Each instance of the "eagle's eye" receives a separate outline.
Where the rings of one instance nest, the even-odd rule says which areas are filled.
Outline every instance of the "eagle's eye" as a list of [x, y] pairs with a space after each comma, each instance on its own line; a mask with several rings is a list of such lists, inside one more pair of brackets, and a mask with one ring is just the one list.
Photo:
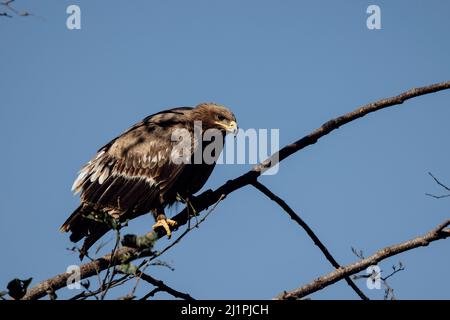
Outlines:
[[225, 116], [221, 115], [218, 115], [217, 118], [219, 121], [224, 121], [226, 119]]

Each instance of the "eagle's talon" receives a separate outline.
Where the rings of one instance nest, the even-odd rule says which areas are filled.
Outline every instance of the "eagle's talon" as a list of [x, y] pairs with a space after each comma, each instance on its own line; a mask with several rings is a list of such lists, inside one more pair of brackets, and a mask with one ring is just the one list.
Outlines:
[[178, 226], [177, 225], [177, 221], [170, 219], [166, 219], [167, 224], [172, 227]]
[[173, 220], [164, 218], [160, 219], [152, 226], [153, 231], [154, 230], [155, 230], [159, 227], [163, 227], [166, 232], [168, 239], [172, 238], [171, 237], [171, 232], [170, 227], [175, 227], [177, 224], [177, 222]]

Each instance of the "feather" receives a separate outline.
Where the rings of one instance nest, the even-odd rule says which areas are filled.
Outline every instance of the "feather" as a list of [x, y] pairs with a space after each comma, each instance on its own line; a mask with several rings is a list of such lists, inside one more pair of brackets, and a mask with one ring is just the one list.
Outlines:
[[75, 194], [79, 193], [81, 190], [82, 185], [86, 176], [87, 176], [88, 172], [89, 171], [83, 170], [82, 170], [74, 182], [72, 186], [71, 191]]
[[98, 183], [100, 184], [104, 184], [103, 183], [109, 175], [109, 171], [110, 171], [108, 167], [106, 167], [104, 168], [102, 173], [98, 179]]

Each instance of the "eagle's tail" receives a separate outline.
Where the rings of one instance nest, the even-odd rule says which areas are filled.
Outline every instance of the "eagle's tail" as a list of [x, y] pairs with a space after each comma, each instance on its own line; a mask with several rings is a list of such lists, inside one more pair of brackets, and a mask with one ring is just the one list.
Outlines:
[[63, 232], [67, 232], [71, 230], [72, 229], [72, 225], [75, 224], [76, 221], [79, 220], [83, 206], [79, 206], [69, 217], [63, 224], [60, 228], [60, 231]]
[[84, 238], [85, 238], [83, 245], [80, 251], [80, 259], [83, 259], [87, 252], [90, 247], [107, 232], [111, 229], [107, 224], [87, 218], [86, 215], [92, 212], [92, 208], [89, 208], [84, 205], [80, 205], [70, 216], [59, 229], [63, 232], [71, 232], [70, 239], [73, 242], [77, 242]]

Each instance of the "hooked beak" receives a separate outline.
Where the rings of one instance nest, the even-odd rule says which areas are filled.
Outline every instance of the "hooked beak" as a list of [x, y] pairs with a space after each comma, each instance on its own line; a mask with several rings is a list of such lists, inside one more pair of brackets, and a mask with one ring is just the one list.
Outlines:
[[229, 124], [225, 124], [221, 122], [216, 122], [216, 124], [217, 124], [225, 129], [227, 133], [233, 133], [235, 135], [237, 134], [238, 128], [236, 121], [230, 121]]

